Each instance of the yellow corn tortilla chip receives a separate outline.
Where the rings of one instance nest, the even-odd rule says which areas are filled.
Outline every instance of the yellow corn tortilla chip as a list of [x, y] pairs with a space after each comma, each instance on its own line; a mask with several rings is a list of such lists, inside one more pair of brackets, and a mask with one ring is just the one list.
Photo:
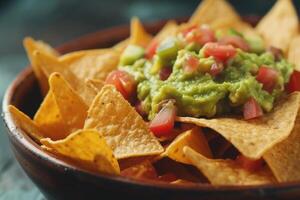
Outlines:
[[167, 22], [162, 29], [158, 32], [154, 38], [154, 40], [158, 41], [159, 42], [160, 42], [166, 38], [171, 36], [175, 36], [177, 32], [179, 27], [176, 22], [176, 21], [171, 20]]
[[288, 137], [294, 126], [294, 124], [300, 104], [300, 92], [296, 92], [281, 100], [275, 107], [272, 112], [265, 114], [261, 119], [246, 120], [231, 118], [202, 119], [187, 117], [179, 117], [177, 121], [196, 124], [196, 125], [210, 128], [216, 131], [229, 141], [245, 156], [249, 158], [256, 159], [261, 158], [264, 153], [275, 145]]
[[49, 88], [48, 85], [48, 79], [45, 75], [41, 69], [41, 66], [37, 63], [35, 61], [33, 53], [37, 50], [46, 54], [50, 56], [56, 57], [59, 56], [59, 53], [49, 45], [41, 41], [37, 41], [30, 37], [26, 37], [23, 41], [23, 44], [27, 52], [27, 54], [31, 64], [36, 77], [37, 77], [41, 90], [42, 94], [45, 96]]
[[147, 33], [139, 19], [137, 17], [133, 17], [131, 21], [130, 28], [131, 33], [130, 38], [129, 44], [142, 46], [143, 47], [147, 47], [152, 38], [152, 36], [151, 35]]
[[233, 19], [237, 21], [241, 20], [239, 16], [236, 12], [232, 6], [224, 0], [203, 0], [198, 7], [194, 13], [191, 17], [188, 22], [188, 24], [209, 24], [209, 25], [216, 21], [220, 19], [224, 20], [229, 19]]
[[281, 182], [300, 181], [300, 113], [299, 111], [296, 119], [294, 128], [288, 138], [279, 143], [266, 152], [263, 157], [269, 166], [277, 180]]
[[16, 126], [21, 129], [25, 132], [33, 139], [37, 142], [40, 143], [40, 139], [44, 138], [45, 136], [42, 129], [29, 117], [14, 106], [10, 104], [8, 109], [12, 117], [15, 122]]
[[115, 50], [118, 52], [121, 52], [119, 53], [123, 52], [123, 51], [128, 45], [130, 41], [130, 38], [128, 38], [114, 45], [113, 48]]
[[104, 85], [104, 82], [100, 80], [94, 79], [90, 79], [85, 82], [85, 84], [86, 86], [82, 92], [81, 90], [81, 96], [84, 96], [85, 100], [85, 102], [89, 105], [91, 105], [93, 100]]
[[107, 144], [105, 140], [100, 133], [95, 130], [79, 130], [69, 135], [67, 138], [57, 141], [53, 141], [49, 138], [41, 139], [41, 143], [48, 148], [47, 150], [55, 154], [62, 155], [80, 162], [82, 161], [90, 165], [94, 165], [96, 169], [101, 172], [112, 174], [120, 174], [120, 169], [117, 161], [113, 154], [112, 150], [110, 148]]
[[192, 129], [184, 132], [175, 138], [175, 140], [168, 146], [163, 154], [176, 161], [179, 162], [186, 164], [191, 164], [189, 159], [186, 158], [184, 153], [183, 152], [183, 148], [184, 146], [188, 146], [207, 157], [212, 157], [212, 155], [209, 147], [205, 137], [199, 128], [194, 128]]
[[296, 10], [295, 9], [291, 0], [278, 0], [272, 8], [264, 17], [259, 23], [256, 28], [257, 32], [261, 34], [265, 41], [267, 45], [270, 45], [282, 49], [283, 51], [287, 51], [287, 49], [293, 37], [297, 35], [298, 31], [298, 24], [299, 24]]
[[198, 153], [191, 148], [187, 146], [183, 148], [183, 151], [186, 156], [193, 164], [196, 167], [204, 174], [213, 185], [258, 185], [263, 184], [274, 183], [275, 180], [271, 172], [268, 168], [264, 168], [261, 170], [255, 172], [251, 172], [244, 169], [236, 162], [232, 160], [213, 159], [209, 159]]
[[294, 37], [290, 43], [289, 47], [288, 56], [288, 61], [293, 64], [295, 65], [295, 69], [298, 71], [300, 71], [300, 47], [299, 49], [300, 45], [300, 35], [299, 35], [295, 37]]
[[147, 125], [135, 110], [112, 85], [105, 85], [95, 98], [88, 112], [88, 116], [85, 122], [85, 128], [94, 128], [103, 134], [109, 146], [112, 148], [117, 159], [139, 156], [156, 155], [163, 152], [163, 148], [158, 141], [149, 130]]
[[85, 119], [86, 119], [88, 107], [87, 106], [80, 97], [63, 78], [59, 73], [53, 73], [49, 79], [50, 90], [35, 116], [34, 120], [39, 126], [44, 128], [47, 132], [47, 136], [54, 140], [60, 139], [64, 138], [72, 132], [79, 129], [83, 128]]

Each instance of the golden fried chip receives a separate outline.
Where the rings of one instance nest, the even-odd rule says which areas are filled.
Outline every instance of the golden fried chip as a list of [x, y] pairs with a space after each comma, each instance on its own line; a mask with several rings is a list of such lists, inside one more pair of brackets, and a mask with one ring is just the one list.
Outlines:
[[94, 165], [96, 169], [101, 172], [112, 174], [120, 174], [120, 169], [117, 161], [113, 154], [112, 150], [110, 148], [107, 144], [105, 140], [100, 133], [95, 130], [79, 130], [69, 135], [67, 138], [57, 141], [53, 141], [49, 138], [41, 139], [41, 143], [48, 148], [47, 150], [55, 154], [62, 155], [75, 160], [76, 161], [82, 161], [90, 165]]
[[228, 19], [237, 21], [241, 21], [239, 16], [231, 5], [224, 0], [203, 0], [198, 7], [188, 22], [188, 24], [209, 24], [209, 25], [216, 21], [221, 19], [226, 21]]
[[259, 119], [250, 120], [246, 120], [231, 118], [202, 119], [187, 117], [179, 117], [177, 121], [188, 123], [192, 123], [201, 126], [210, 128], [216, 131], [229, 141], [245, 156], [249, 158], [256, 159], [261, 158], [264, 153], [278, 143], [287, 138], [292, 131], [300, 104], [300, 93], [296, 92], [285, 98], [277, 104], [272, 112], [265, 114], [265, 116]]
[[45, 75], [41, 69], [41, 66], [37, 63], [35, 61], [33, 53], [38, 50], [39, 51], [44, 53], [50, 56], [56, 57], [59, 56], [59, 53], [49, 45], [41, 41], [37, 41], [30, 37], [26, 37], [23, 42], [23, 44], [26, 50], [32, 67], [36, 77], [40, 85], [41, 91], [43, 95], [47, 95], [46, 94], [49, 88], [48, 85], [48, 79]]
[[270, 183], [274, 183], [275, 180], [271, 172], [268, 168], [264, 168], [258, 171], [254, 172], [249, 171], [243, 168], [235, 161], [231, 160], [213, 159], [209, 159], [198, 153], [191, 148], [187, 146], [183, 148], [183, 151], [186, 156], [193, 164], [196, 167], [204, 174], [213, 185], [257, 185]]
[[288, 138], [279, 143], [266, 152], [263, 156], [268, 165], [279, 182], [300, 181], [300, 124], [300, 113], [299, 111], [296, 119], [294, 128]]
[[288, 56], [288, 61], [293, 64], [295, 65], [295, 69], [299, 71], [300, 71], [300, 47], [299, 49], [300, 45], [300, 35], [299, 35], [295, 37], [291, 40], [289, 47]]
[[60, 139], [64, 138], [72, 132], [79, 129], [83, 128], [84, 123], [87, 113], [88, 108], [87, 106], [80, 97], [63, 78], [59, 73], [53, 73], [49, 79], [50, 90], [35, 116], [34, 120], [39, 126], [44, 128], [47, 132], [47, 136], [54, 140]]
[[171, 20], [167, 22], [162, 29], [158, 32], [154, 38], [155, 41], [160, 42], [166, 38], [171, 36], [175, 36], [177, 32], [179, 27], [176, 22], [176, 21]]
[[113, 46], [113, 50], [114, 48], [117, 52], [122, 53], [123, 51], [128, 45], [130, 41], [130, 38], [128, 38], [118, 43]]
[[157, 140], [149, 130], [147, 125], [135, 110], [122, 96], [113, 86], [105, 85], [95, 98], [88, 112], [88, 117], [85, 123], [85, 128], [94, 128], [101, 132], [109, 145], [113, 149], [115, 157], [119, 159], [123, 158], [139, 156], [154, 155], [162, 153], [163, 149]]
[[212, 155], [209, 147], [205, 137], [199, 128], [194, 128], [192, 129], [184, 132], [178, 136], [176, 138], [172, 143], [168, 146], [163, 154], [176, 161], [179, 162], [186, 164], [191, 164], [189, 160], [189, 159], [186, 158], [184, 153], [183, 152], [183, 148], [184, 146], [188, 146], [207, 157], [212, 157]]
[[131, 34], [129, 44], [143, 46], [141, 47], [145, 47], [148, 45], [152, 38], [152, 36], [146, 32], [142, 24], [138, 18], [137, 17], [133, 17], [131, 21], [130, 28]]
[[289, 45], [294, 36], [296, 36], [298, 32], [298, 24], [299, 24], [296, 10], [295, 9], [291, 0], [278, 0], [272, 8], [264, 17], [259, 23], [256, 27], [256, 29], [262, 36], [266, 42], [267, 45], [276, 47], [282, 49], [283, 51], [287, 51]]
[[21, 129], [25, 132], [33, 139], [37, 142], [39, 143], [40, 139], [44, 138], [45, 134], [44, 134], [42, 129], [32, 120], [25, 114], [19, 110], [19, 109], [12, 105], [9, 105], [8, 109], [12, 117], [15, 122], [16, 126]]

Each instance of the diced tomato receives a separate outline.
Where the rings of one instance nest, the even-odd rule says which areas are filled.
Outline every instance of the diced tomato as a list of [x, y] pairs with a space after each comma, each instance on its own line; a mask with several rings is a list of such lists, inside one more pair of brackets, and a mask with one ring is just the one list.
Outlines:
[[154, 39], [150, 42], [150, 43], [146, 49], [145, 56], [147, 59], [152, 59], [156, 52], [156, 50], [158, 46], [158, 41]]
[[296, 91], [300, 91], [300, 72], [295, 70], [294, 71], [291, 76], [290, 79], [289, 83], [287, 84], [287, 88], [288, 92], [292, 93], [292, 92]]
[[163, 81], [167, 79], [168, 79], [168, 78], [172, 72], [172, 68], [170, 67], [163, 67], [160, 71], [159, 76], [161, 81], [162, 79]]
[[190, 29], [190, 31], [185, 33], [184, 35], [185, 39], [186, 42], [190, 43], [194, 42], [202, 46], [203, 45], [209, 42], [215, 42], [216, 40], [215, 36], [214, 31], [207, 26], [199, 26], [201, 27], [196, 27], [192, 29]]
[[135, 110], [143, 117], [147, 115], [143, 108], [142, 103], [143, 102], [139, 101], [135, 104]]
[[217, 76], [219, 74], [224, 70], [224, 66], [223, 63], [215, 62], [217, 63], [215, 63], [212, 65], [209, 73], [213, 76]]
[[173, 102], [169, 101], [169, 102], [165, 104], [162, 108], [150, 123], [149, 126], [150, 130], [153, 132], [156, 137], [166, 137], [173, 132], [172, 131], [172, 130], [174, 126], [175, 118], [176, 114], [176, 110], [175, 106]]
[[177, 180], [178, 179], [176, 175], [172, 173], [169, 172], [169, 173], [164, 174], [158, 177], [159, 180], [165, 182], [169, 182], [169, 183]]
[[184, 37], [190, 32], [193, 30], [194, 30], [199, 26], [195, 25], [192, 25], [188, 27], [181, 31], [181, 33], [182, 33]]
[[236, 49], [231, 45], [224, 45], [216, 43], [208, 43], [203, 47], [204, 49], [204, 56], [207, 57], [212, 56], [216, 59], [220, 61], [225, 62], [230, 58], [234, 57], [236, 54]]
[[239, 36], [226, 36], [222, 38], [221, 38], [219, 42], [220, 44], [227, 45], [231, 45], [236, 48], [239, 48], [244, 51], [249, 51], [250, 47], [248, 43], [243, 38]]
[[278, 77], [278, 72], [274, 69], [265, 66], [261, 66], [259, 69], [258, 73], [256, 77], [256, 80], [261, 83], [263, 84], [263, 89], [269, 92], [269, 93], [273, 93], [272, 92], [277, 83]]
[[185, 73], [189, 73], [190, 74], [196, 72], [199, 66], [199, 60], [196, 56], [190, 55], [189, 55], [184, 62], [183, 67], [183, 69]]
[[243, 111], [244, 119], [248, 120], [251, 119], [257, 118], [262, 116], [263, 114], [263, 112], [260, 106], [256, 100], [252, 97], [250, 97], [250, 98], [244, 105]]
[[260, 159], [256, 160], [250, 159], [242, 155], [239, 155], [236, 159], [236, 160], [239, 164], [241, 166], [245, 169], [249, 171], [256, 171], [262, 168], [264, 162], [263, 159]]
[[132, 178], [142, 180], [151, 180], [156, 179], [158, 178], [157, 173], [155, 169], [152, 164], [148, 161], [141, 164], [136, 165], [125, 169], [121, 171], [121, 175], [123, 176]]
[[134, 79], [131, 75], [124, 71], [118, 70], [114, 70], [116, 71], [112, 71], [107, 77], [105, 81], [106, 84], [109, 84], [114, 85], [117, 90], [122, 94], [124, 98], [128, 100], [135, 91], [136, 87], [136, 84]]
[[267, 51], [272, 53], [276, 61], [278, 61], [282, 59], [283, 57], [283, 51], [281, 49], [271, 46], [267, 49]]

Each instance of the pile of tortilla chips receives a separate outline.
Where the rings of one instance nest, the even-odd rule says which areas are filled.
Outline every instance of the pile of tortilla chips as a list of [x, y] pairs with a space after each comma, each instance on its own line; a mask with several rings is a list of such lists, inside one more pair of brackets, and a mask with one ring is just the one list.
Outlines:
[[[300, 181], [300, 93], [296, 92], [286, 96], [276, 103], [275, 108], [269, 113], [258, 119], [247, 121], [236, 118], [217, 118], [213, 119], [182, 117], [178, 116], [177, 121], [185, 125], [175, 137], [166, 142], [155, 137], [148, 128], [147, 123], [113, 86], [104, 84], [106, 76], [117, 67], [120, 55], [129, 43], [146, 47], [152, 39], [162, 41], [166, 36], [174, 35], [184, 27], [199, 24], [209, 24], [213, 29], [226, 30], [233, 28], [242, 33], [254, 37], [262, 37], [266, 46], [272, 45], [283, 50], [289, 61], [295, 65], [295, 69], [300, 70], [300, 40], [298, 16], [291, 0], [278, 0], [271, 10], [262, 19], [255, 28], [243, 21], [234, 8], [224, 0], [203, 0], [188, 22], [179, 25], [172, 21], [168, 22], [154, 38], [146, 32], [139, 20], [135, 17], [131, 22], [131, 37], [110, 48], [78, 51], [62, 55], [46, 43], [29, 38], [25, 38], [24, 43], [33, 70], [39, 83], [44, 99], [36, 113], [32, 119], [12, 105], [8, 107], [17, 127], [24, 131], [46, 151], [66, 161], [86, 169], [109, 174], [122, 174], [122, 170], [127, 169], [125, 173], [133, 173], [150, 177], [158, 176], [158, 180], [168, 179], [170, 183], [177, 184], [209, 182], [215, 185], [247, 185], [294, 181]], [[237, 152], [250, 159], [263, 159], [266, 163], [258, 172], [245, 169], [234, 159], [227, 155], [233, 152]], [[155, 174], [149, 165], [155, 165], [161, 175]], [[169, 171], [176, 177], [171, 178]]]

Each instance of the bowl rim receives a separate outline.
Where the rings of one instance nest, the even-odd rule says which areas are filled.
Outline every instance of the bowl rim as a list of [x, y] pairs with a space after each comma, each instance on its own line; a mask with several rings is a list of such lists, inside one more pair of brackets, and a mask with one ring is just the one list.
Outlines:
[[[40, 159], [48, 165], [50, 165], [57, 170], [61, 170], [68, 172], [75, 173], [79, 175], [94, 178], [99, 181], [104, 180], [116, 183], [120, 183], [135, 187], [137, 186], [146, 188], [157, 189], [168, 191], [172, 191], [201, 192], [205, 191], [220, 192], [229, 192], [254, 191], [261, 192], [264, 190], [273, 190], [300, 189], [300, 182], [290, 182], [270, 184], [258, 185], [234, 186], [232, 185], [215, 185], [199, 183], [200, 184], [172, 184], [154, 181], [140, 181], [120, 176], [121, 175], [111, 175], [99, 172], [96, 173], [68, 163], [41, 149], [39, 145], [35, 142], [22, 130], [17, 127], [13, 120], [11, 115], [8, 110], [8, 106], [12, 103], [16, 92], [24, 82], [34, 75], [30, 65], [19, 73], [6, 90], [3, 98], [2, 107], [2, 116], [4, 123], [7, 128], [7, 133], [10, 139], [14, 142], [20, 144], [22, 148], [36, 158]], [[129, 25], [123, 25], [119, 26], [116, 26], [112, 28], [105, 29], [81, 36], [63, 44], [56, 48], [61, 53], [71, 52], [74, 45], [82, 41], [86, 41], [91, 37], [95, 37], [100, 34], [108, 32], [126, 29], [127, 33], [129, 30]], [[163, 25], [167, 20], [163, 20], [150, 24], [146, 24], [146, 28], [151, 28], [155, 24], [159, 24]]]

